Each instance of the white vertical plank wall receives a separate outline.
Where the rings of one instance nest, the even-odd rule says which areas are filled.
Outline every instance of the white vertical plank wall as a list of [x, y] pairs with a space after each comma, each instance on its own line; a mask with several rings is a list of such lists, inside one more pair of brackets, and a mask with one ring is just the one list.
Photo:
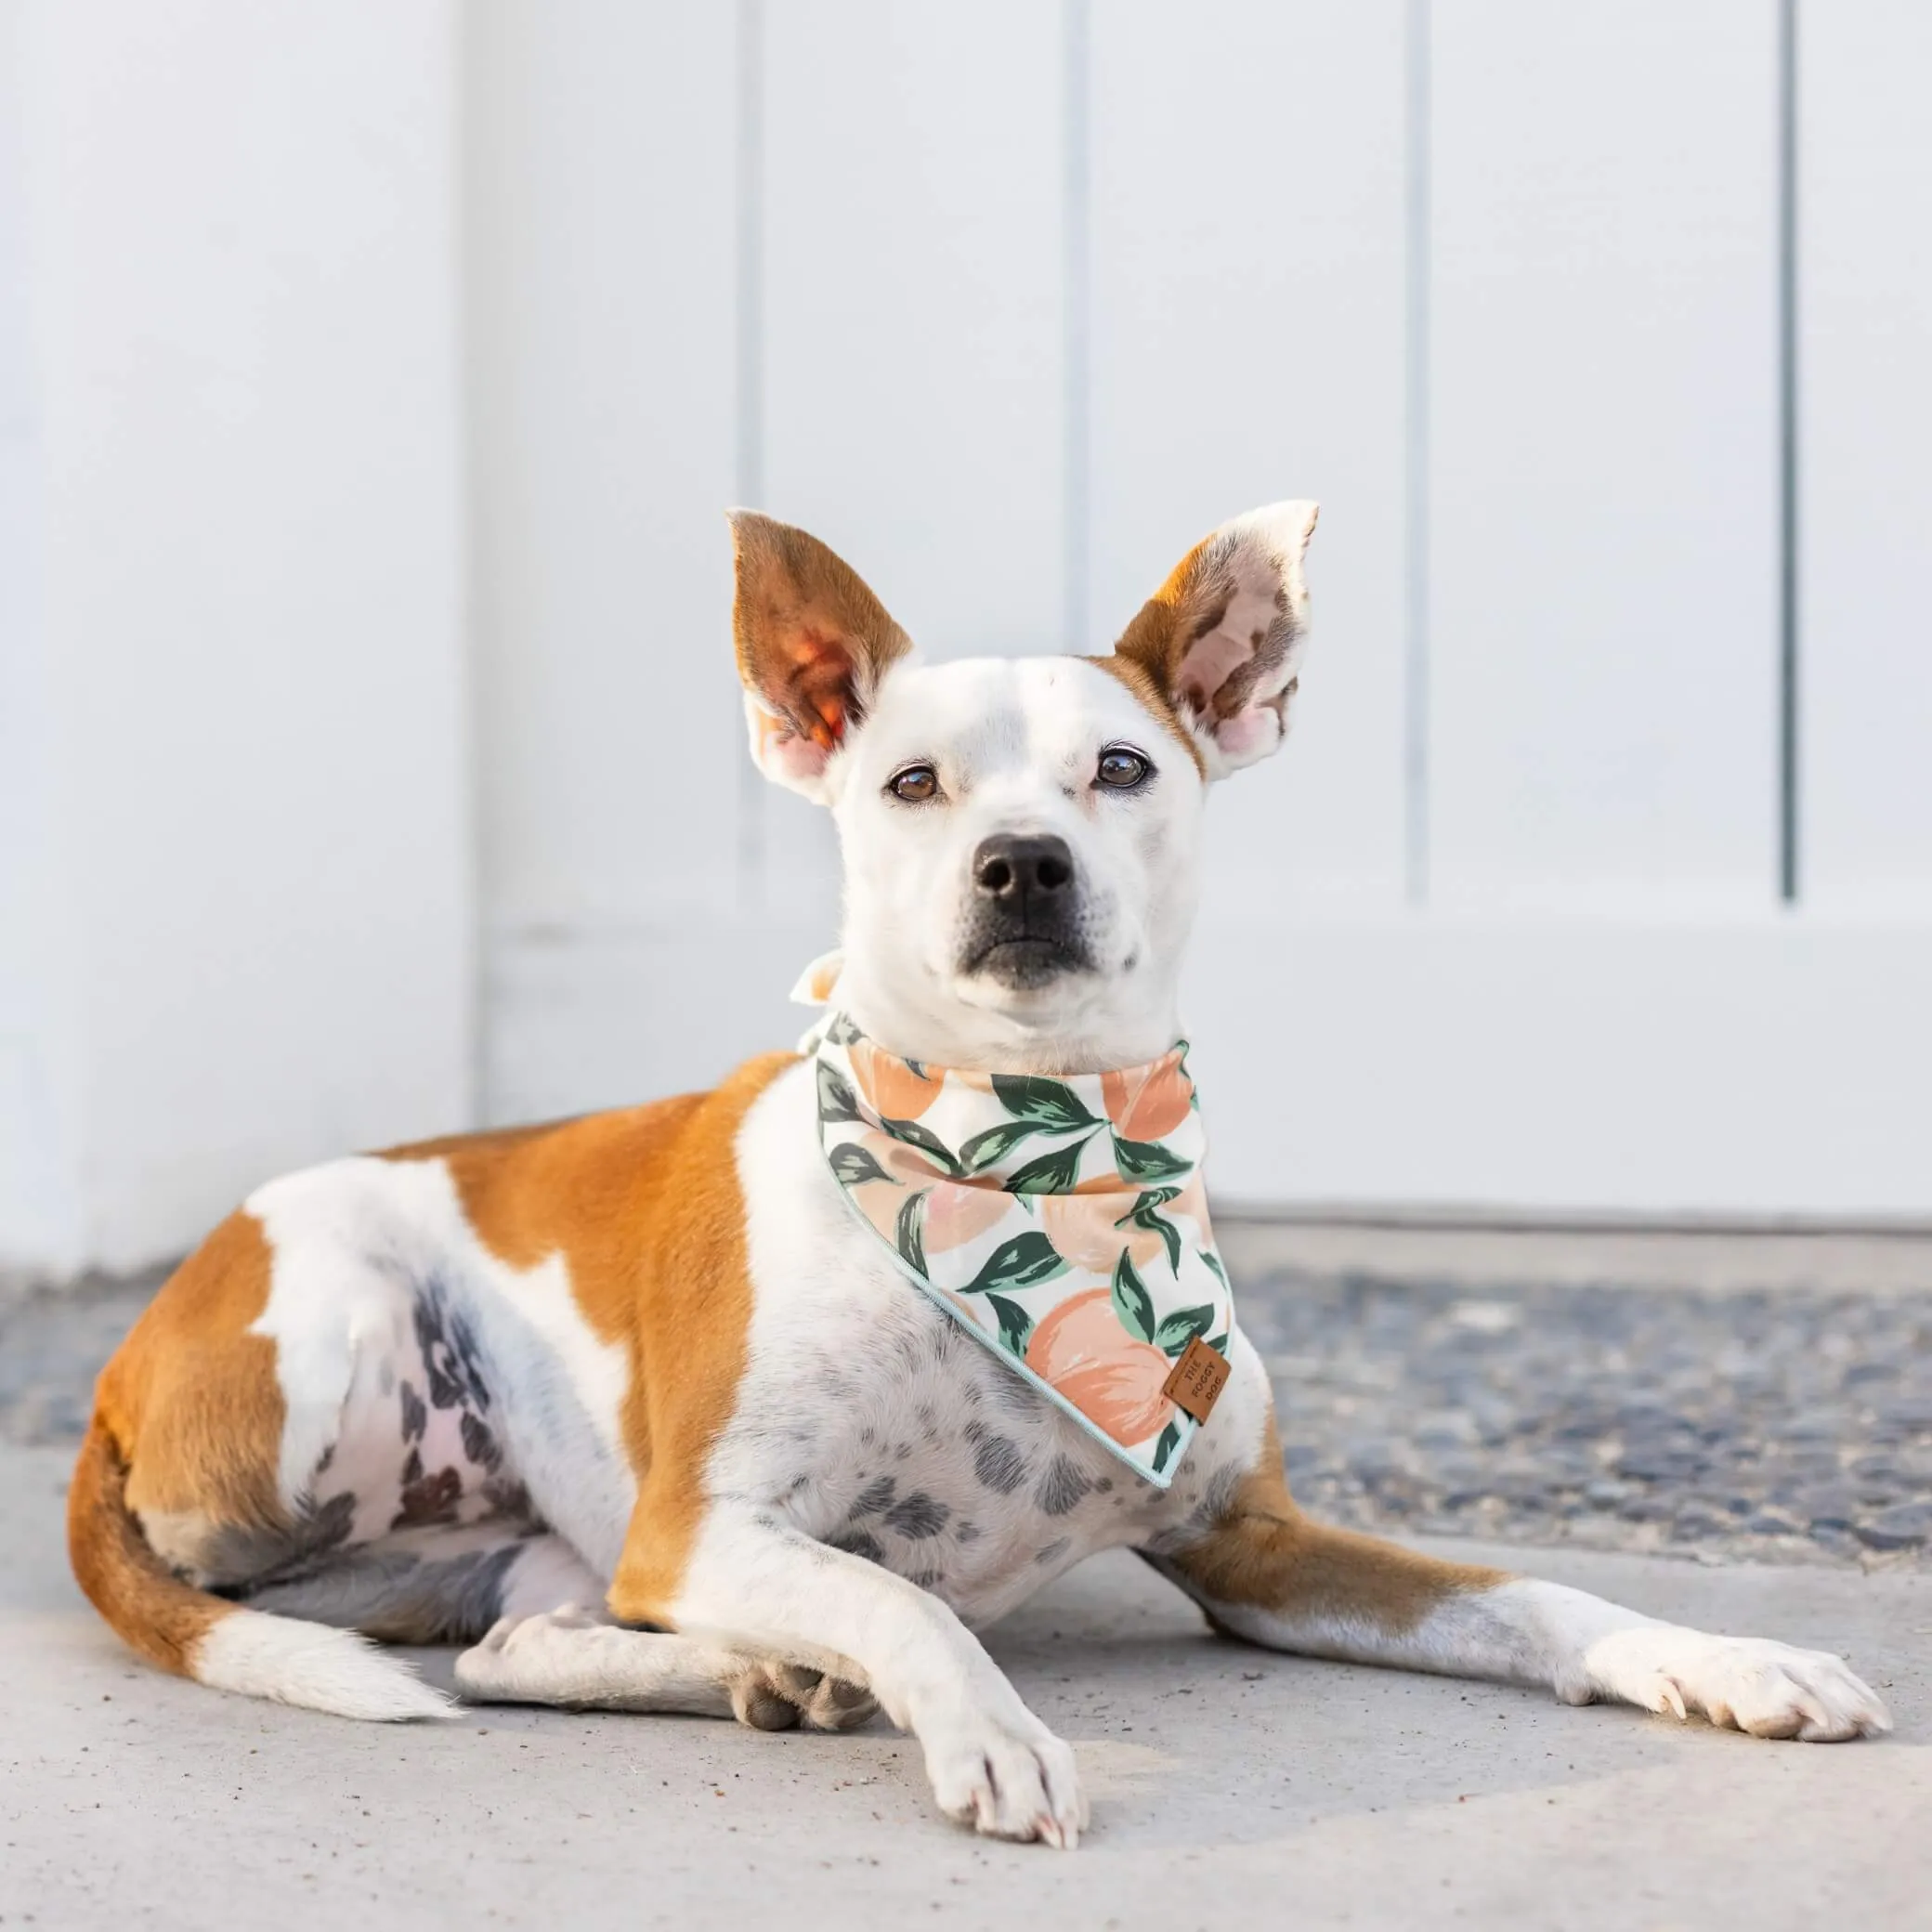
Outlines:
[[1859, 0], [1859, 5], [1807, 5], [1799, 15], [1798, 327], [1800, 529], [1800, 881], [1806, 906], [1857, 918], [1932, 908], [1932, 625], [1925, 593], [1932, 544], [1932, 12], [1912, 0]]
[[998, 0], [970, 10], [861, 0], [519, 0], [300, 11], [0, 1], [0, 1265], [132, 1264], [176, 1246], [264, 1171], [405, 1132], [571, 1111], [698, 1085], [798, 1030], [785, 989], [836, 924], [836, 855], [826, 821], [749, 777], [730, 646], [726, 504], [748, 499], [832, 541], [932, 654], [1103, 648], [1182, 550], [1222, 516], [1277, 495], [1318, 496], [1314, 644], [1286, 754], [1217, 796], [1189, 997], [1225, 1201], [1838, 1217], [1932, 1216], [1932, 671], [1920, 584], [1932, 511], [1932, 28], [1911, 0], [1209, 1]]
[[[1849, 1217], [1932, 1213], [1932, 766], [1917, 583], [1932, 359], [1923, 92], [1932, 50], [1905, 0], [1800, 7], [1798, 43], [1799, 765], [1781, 766], [1782, 176], [1779, 8], [1745, 0], [1699, 6], [1210, 0], [1182, 15], [1135, 0], [939, 9], [859, 0], [636, 9], [479, 7], [471, 20], [472, 398], [483, 709], [490, 1109], [497, 1118], [666, 1090], [795, 1031], [782, 989], [833, 923], [831, 840], [806, 807], [744, 783], [725, 640], [727, 578], [715, 512], [741, 492], [834, 542], [932, 651], [1102, 648], [1182, 550], [1220, 517], [1271, 496], [1318, 495], [1315, 643], [1288, 752], [1219, 797], [1192, 1002], [1225, 1199]], [[1797, 782], [1800, 892], [1779, 900], [1785, 779]]]
[[738, 44], [731, 7], [638, 7], [610, 0], [544, 8], [494, 0], [467, 13], [471, 455], [475, 620], [480, 674], [477, 803], [486, 897], [486, 1109], [493, 1120], [548, 1115], [707, 1081], [758, 1040], [693, 1027], [690, 1010], [744, 952], [729, 938], [738, 911], [743, 732], [730, 660], [728, 538], [723, 514], [735, 493]]
[[61, 888], [51, 738], [55, 704], [45, 591], [47, 476], [30, 313], [22, 295], [29, 286], [29, 108], [33, 91], [24, 68], [29, 29], [27, 0], [0, 0], [0, 1259], [54, 1269], [83, 1260], [79, 1233], [85, 1221], [78, 1159], [78, 1123], [67, 1096], [74, 1082], [76, 1031], [57, 932]]
[[1633, 0], [1552, 8], [1526, 0], [1434, 7], [1431, 33], [1429, 479], [1430, 894], [1436, 904], [1751, 910], [1775, 893], [1778, 523], [1775, 8], [1757, 0]]
[[[360, 1145], [423, 1133], [469, 1113], [472, 1034], [458, 355], [455, 7], [359, 4], [315, 10], [41, 4], [7, 9], [0, 111], [14, 234], [0, 288], [6, 490], [0, 557], [27, 577], [0, 620], [0, 706], [29, 754], [0, 784], [0, 1265], [128, 1267], [183, 1248], [270, 1173]], [[35, 1194], [23, 1217], [8, 1198], [17, 1183]]]
[[718, 657], [728, 642], [729, 552], [721, 507], [732, 484], [736, 39], [728, 8], [643, 8], [606, 0], [545, 11], [492, 0], [469, 11], [469, 194], [490, 218], [473, 223], [468, 282], [473, 429], [471, 461], [485, 768], [478, 804], [495, 917], [515, 933], [563, 924], [732, 908], [738, 716]]

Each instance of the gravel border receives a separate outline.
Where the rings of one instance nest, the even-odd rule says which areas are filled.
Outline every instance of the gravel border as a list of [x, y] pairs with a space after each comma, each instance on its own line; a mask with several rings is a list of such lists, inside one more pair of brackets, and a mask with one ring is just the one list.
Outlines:
[[1780, 1289], [1714, 1294], [1622, 1286], [1495, 1286], [1276, 1273], [1240, 1288], [1241, 1318], [1273, 1374], [1291, 1485], [1311, 1511], [1353, 1526], [1702, 1557], [1912, 1566], [1932, 1555], [1932, 1297]]

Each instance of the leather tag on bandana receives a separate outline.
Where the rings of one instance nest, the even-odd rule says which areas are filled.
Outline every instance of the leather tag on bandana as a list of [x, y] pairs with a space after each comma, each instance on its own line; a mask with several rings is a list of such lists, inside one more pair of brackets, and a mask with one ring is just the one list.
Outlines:
[[1198, 1423], [1206, 1423], [1232, 1371], [1229, 1362], [1197, 1335], [1192, 1338], [1162, 1387], [1162, 1393]]

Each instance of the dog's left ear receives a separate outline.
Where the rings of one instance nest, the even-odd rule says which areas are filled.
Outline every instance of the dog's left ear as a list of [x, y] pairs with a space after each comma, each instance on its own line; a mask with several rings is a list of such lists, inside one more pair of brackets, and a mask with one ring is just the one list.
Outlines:
[[865, 714], [887, 669], [911, 649], [911, 642], [860, 578], [833, 551], [808, 533], [752, 511], [730, 512], [736, 563], [734, 633], [753, 759], [766, 776], [818, 802], [827, 802], [823, 779], [831, 759]]
[[1131, 622], [1115, 648], [1130, 683], [1171, 711], [1197, 749], [1208, 778], [1220, 777], [1274, 751], [1286, 733], [1286, 707], [1295, 691], [1309, 613], [1302, 562], [1319, 511], [1313, 501], [1287, 501], [1255, 510], [1220, 527], [1192, 550]]

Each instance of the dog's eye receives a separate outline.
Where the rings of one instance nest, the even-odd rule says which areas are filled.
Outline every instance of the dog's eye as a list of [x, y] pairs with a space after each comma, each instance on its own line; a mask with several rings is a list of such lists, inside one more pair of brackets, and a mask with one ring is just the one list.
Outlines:
[[1116, 746], [1102, 751], [1096, 772], [1096, 783], [1110, 789], [1130, 790], [1142, 786], [1152, 775], [1154, 767], [1144, 755], [1127, 747]]
[[913, 764], [903, 768], [889, 778], [886, 790], [904, 803], [921, 803], [930, 802], [939, 796], [939, 782], [935, 769], [928, 764]]

